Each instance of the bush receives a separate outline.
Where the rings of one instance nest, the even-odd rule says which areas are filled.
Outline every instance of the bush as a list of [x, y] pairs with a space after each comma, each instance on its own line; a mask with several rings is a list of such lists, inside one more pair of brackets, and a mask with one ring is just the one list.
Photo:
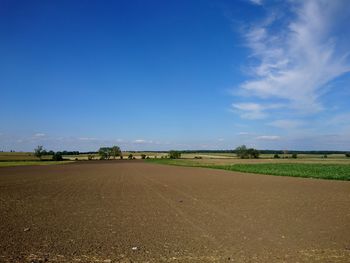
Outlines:
[[93, 156], [92, 155], [88, 155], [88, 160], [92, 160], [93, 158]]
[[248, 148], [244, 145], [238, 146], [235, 150], [237, 157], [241, 158], [242, 159], [255, 158], [259, 158], [259, 151], [253, 148], [246, 149]]
[[325, 154], [324, 153], [323, 158], [328, 158], [327, 154]]
[[179, 151], [175, 151], [173, 150], [169, 152], [169, 158], [172, 159], [177, 159], [181, 158], [181, 153]]
[[63, 161], [63, 158], [60, 152], [56, 152], [52, 157], [52, 160], [55, 161]]
[[296, 159], [297, 158], [297, 154], [295, 153], [293, 153], [292, 156], [292, 158]]
[[255, 149], [251, 148], [247, 150], [249, 158], [255, 158], [255, 159], [259, 158], [259, 151]]
[[277, 159], [281, 157], [277, 154], [274, 154], [274, 157], [272, 157]]
[[146, 154], [141, 154], [141, 159], [146, 159]]
[[237, 147], [235, 150], [237, 157], [238, 157], [242, 159], [250, 158], [249, 157], [247, 147], [244, 145], [240, 145], [242, 146]]
[[346, 157], [350, 157], [350, 153], [346, 153], [345, 155]]
[[193, 158], [198, 159], [202, 159], [202, 157], [200, 156], [196, 156]]
[[128, 157], [129, 160], [133, 159], [133, 154], [129, 154]]

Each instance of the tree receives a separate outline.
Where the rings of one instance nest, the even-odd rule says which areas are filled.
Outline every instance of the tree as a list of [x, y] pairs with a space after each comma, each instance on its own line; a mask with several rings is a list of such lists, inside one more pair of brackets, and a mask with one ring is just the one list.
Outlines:
[[110, 159], [111, 153], [111, 148], [109, 147], [101, 147], [98, 152], [100, 156], [100, 159], [103, 160]]
[[40, 159], [41, 161], [44, 151], [46, 152], [43, 147], [44, 146], [37, 146], [34, 150], [34, 155]]
[[128, 156], [128, 159], [131, 160], [133, 159], [133, 154], [130, 153]]
[[235, 150], [237, 156], [242, 159], [253, 158], [259, 158], [259, 151], [253, 148], [246, 149], [248, 148], [244, 145], [242, 145], [238, 147]]
[[274, 154], [274, 158], [278, 159], [279, 158], [281, 157], [277, 154]]
[[259, 151], [253, 148], [249, 148], [248, 150], [247, 148], [247, 153], [249, 157], [249, 158], [253, 158], [255, 159], [259, 158]]
[[121, 156], [122, 153], [121, 152], [120, 147], [116, 146], [112, 146], [114, 147], [111, 147], [111, 157], [112, 155], [114, 160], [117, 156]]
[[246, 150], [248, 150], [246, 146], [244, 145], [240, 145], [242, 146], [238, 146], [235, 150], [237, 157], [242, 158], [240, 159], [244, 159], [249, 158], [248, 151]]
[[350, 153], [346, 153], [345, 155], [346, 157], [350, 157]]
[[172, 150], [170, 151], [169, 152], [169, 158], [172, 159], [177, 159], [181, 158], [181, 152]]
[[141, 159], [146, 159], [146, 154], [141, 154]]
[[292, 158], [296, 159], [297, 158], [297, 154], [295, 153], [293, 153], [292, 156]]

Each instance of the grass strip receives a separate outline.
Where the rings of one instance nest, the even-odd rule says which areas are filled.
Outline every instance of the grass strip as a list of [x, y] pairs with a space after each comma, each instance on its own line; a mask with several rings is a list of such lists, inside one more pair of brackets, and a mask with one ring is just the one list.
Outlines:
[[179, 159], [174, 160], [168, 159], [159, 159], [157, 160], [153, 159], [149, 159], [148, 162], [163, 164], [182, 166], [193, 167], [197, 167], [219, 169], [242, 172], [271, 175], [282, 176], [300, 177], [309, 178], [326, 179], [337, 180], [341, 180], [350, 181], [350, 164], [333, 164], [311, 163], [313, 164], [305, 163], [271, 163], [249, 164], [218, 165], [198, 163], [191, 161]]
[[16, 166], [41, 165], [50, 165], [65, 164], [75, 162], [73, 161], [1, 161], [0, 163], [0, 167], [7, 167]]

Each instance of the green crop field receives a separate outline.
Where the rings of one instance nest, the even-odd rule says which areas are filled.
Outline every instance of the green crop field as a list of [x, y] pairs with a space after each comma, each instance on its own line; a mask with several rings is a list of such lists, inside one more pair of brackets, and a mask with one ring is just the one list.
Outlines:
[[219, 169], [242, 172], [262, 174], [282, 176], [302, 177], [309, 178], [344, 180], [350, 180], [350, 164], [317, 163], [255, 163], [251, 164], [245, 163], [237, 163], [229, 165], [209, 164], [180, 159], [175, 160], [169, 159], [160, 159], [156, 160], [147, 160], [150, 162], [162, 164], [196, 167]]

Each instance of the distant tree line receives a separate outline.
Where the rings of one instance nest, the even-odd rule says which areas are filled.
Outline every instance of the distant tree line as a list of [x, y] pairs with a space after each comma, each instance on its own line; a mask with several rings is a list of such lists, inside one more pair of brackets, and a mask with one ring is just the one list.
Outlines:
[[42, 159], [42, 157], [46, 155], [51, 155], [51, 159], [54, 161], [62, 161], [64, 160], [62, 154], [64, 152], [57, 152], [51, 151], [53, 150], [48, 151], [43, 148], [43, 146], [37, 146], [34, 150], [34, 156], [38, 157], [41, 161]]
[[[176, 159], [181, 158], [181, 153], [229, 153], [236, 154], [240, 158], [244, 159], [249, 158], [259, 158], [260, 154], [273, 154], [273, 158], [281, 158], [280, 154], [283, 154], [282, 158], [288, 158], [285, 153], [291, 154], [290, 157], [293, 158], [297, 158], [298, 154], [314, 154], [323, 155], [323, 158], [327, 158], [329, 154], [343, 154], [350, 159], [350, 152], [344, 151], [295, 151], [275, 150], [259, 150], [252, 148], [248, 148], [244, 145], [242, 145], [233, 150], [185, 150], [181, 151], [175, 150], [170, 150], [165, 158]], [[117, 159], [115, 158], [120, 156], [120, 159], [123, 159], [123, 155], [119, 146], [113, 146], [111, 147], [102, 147], [96, 152], [93, 151], [89, 152], [84, 152], [84, 154], [88, 154], [88, 160], [93, 160], [93, 154], [99, 154], [101, 160]], [[43, 156], [51, 156], [51, 160], [59, 161], [63, 160], [63, 156], [68, 155], [76, 155], [83, 154], [83, 152], [75, 151], [59, 151], [55, 152], [51, 150], [47, 151], [43, 146], [37, 146], [34, 150], [34, 155], [41, 160]], [[141, 153], [141, 159], [149, 158], [141, 151], [131, 151], [127, 159], [135, 159], [132, 153]], [[148, 151], [154, 153], [162, 153], [165, 151]]]

